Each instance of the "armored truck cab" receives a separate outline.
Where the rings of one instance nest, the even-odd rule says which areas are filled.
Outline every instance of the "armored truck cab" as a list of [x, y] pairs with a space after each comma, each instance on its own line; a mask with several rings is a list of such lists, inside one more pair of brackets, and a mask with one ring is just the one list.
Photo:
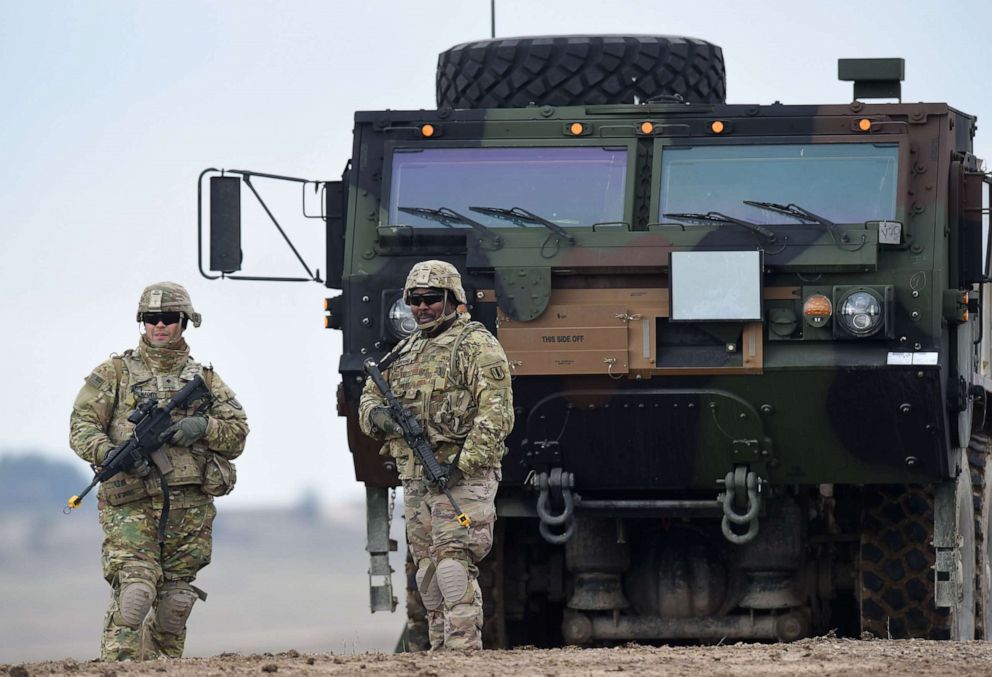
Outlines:
[[[467, 311], [497, 335], [511, 364], [517, 424], [508, 440], [497, 504], [496, 544], [482, 569], [487, 646], [582, 644], [635, 640], [795, 639], [835, 628], [850, 636], [984, 639], [991, 621], [989, 531], [992, 499], [986, 405], [990, 382], [982, 220], [986, 175], [971, 149], [977, 119], [942, 103], [871, 102], [870, 97], [898, 99], [902, 60], [841, 61], [840, 76], [854, 82], [856, 100], [837, 105], [724, 104], [720, 48], [687, 38], [573, 37], [469, 42], [441, 55], [438, 110], [357, 112], [353, 153], [341, 183], [327, 183], [327, 285], [342, 292], [328, 299], [326, 326], [344, 332], [337, 409], [346, 420], [357, 480], [367, 485], [373, 611], [394, 608], [388, 530], [396, 468], [358, 428], [357, 414], [366, 358], [379, 358], [416, 327], [401, 295], [406, 274], [415, 262], [428, 258], [448, 260], [461, 271], [469, 298]], [[415, 586], [408, 584], [406, 648], [423, 647], [427, 639]], [[237, 236], [218, 183], [212, 252]]]

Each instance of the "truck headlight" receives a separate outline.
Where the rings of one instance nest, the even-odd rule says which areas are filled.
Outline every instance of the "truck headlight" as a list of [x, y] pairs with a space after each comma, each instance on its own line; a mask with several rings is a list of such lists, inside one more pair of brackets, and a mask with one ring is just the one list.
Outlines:
[[854, 290], [841, 299], [836, 317], [841, 328], [848, 333], [857, 337], [867, 337], [873, 335], [881, 328], [884, 319], [881, 302], [877, 296], [867, 290]]
[[410, 308], [400, 295], [393, 303], [390, 307], [387, 316], [388, 326], [391, 333], [398, 339], [404, 338], [417, 329], [417, 323], [413, 316]]

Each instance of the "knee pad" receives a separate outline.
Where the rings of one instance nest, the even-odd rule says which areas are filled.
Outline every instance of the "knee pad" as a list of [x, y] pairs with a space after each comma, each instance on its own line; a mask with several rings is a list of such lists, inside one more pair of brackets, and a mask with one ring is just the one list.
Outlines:
[[122, 584], [118, 596], [119, 619], [120, 623], [134, 630], [139, 628], [150, 610], [155, 597], [155, 587], [147, 581], [140, 579], [132, 579]]
[[440, 561], [437, 566], [436, 575], [441, 593], [447, 608], [474, 599], [474, 591], [471, 587], [467, 568], [461, 561], [448, 558]]
[[164, 584], [159, 594], [156, 619], [156, 626], [160, 631], [170, 634], [179, 634], [184, 628], [198, 595], [191, 585], [182, 581], [171, 581]]
[[428, 611], [432, 611], [438, 609], [441, 605], [443, 601], [442, 593], [439, 587], [438, 579], [436, 570], [432, 562], [428, 558], [420, 561], [416, 575], [417, 588], [420, 593], [423, 604]]
[[125, 626], [135, 630], [139, 628], [150, 610], [155, 598], [159, 572], [154, 567], [142, 562], [130, 562], [122, 567], [117, 576], [117, 599], [118, 611], [114, 619], [117, 624]]

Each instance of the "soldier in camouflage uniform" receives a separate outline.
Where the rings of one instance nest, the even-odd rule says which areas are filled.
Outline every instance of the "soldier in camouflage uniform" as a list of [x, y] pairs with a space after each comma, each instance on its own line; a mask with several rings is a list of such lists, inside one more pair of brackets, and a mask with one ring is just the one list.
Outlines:
[[212, 497], [230, 493], [235, 479], [233, 460], [243, 451], [248, 430], [245, 412], [233, 393], [212, 369], [193, 360], [182, 334], [190, 320], [198, 328], [202, 318], [193, 308], [187, 291], [178, 284], [166, 282], [148, 286], [141, 295], [136, 318], [144, 330], [137, 348], [99, 364], [87, 378], [74, 403], [70, 419], [70, 447], [96, 468], [117, 444], [129, 438], [134, 427], [126, 418], [140, 401], [154, 394], [162, 404], [199, 374], [212, 394], [212, 402], [202, 414], [195, 409], [173, 411], [173, 425], [163, 433], [166, 470], [170, 504], [163, 543], [159, 543], [158, 530], [163, 503], [159, 464], [144, 463], [100, 485], [98, 496], [99, 519], [104, 531], [102, 559], [103, 575], [113, 588], [112, 601], [105, 618], [101, 646], [102, 660], [133, 660], [182, 656], [188, 616], [196, 599], [207, 595], [191, 584], [200, 569], [210, 563], [212, 524], [216, 513]]
[[435, 486], [426, 484], [419, 464], [384, 405], [384, 398], [370, 379], [366, 382], [359, 406], [362, 431], [384, 443], [381, 453], [394, 456], [404, 488], [407, 541], [418, 568], [416, 579], [427, 614], [432, 649], [482, 649], [483, 612], [481, 591], [477, 581], [477, 563], [491, 550], [495, 516], [494, 500], [501, 474], [500, 464], [505, 451], [504, 441], [514, 423], [508, 363], [504, 351], [493, 335], [465, 312], [466, 298], [457, 269], [443, 261], [427, 261], [415, 264], [408, 276], [403, 293], [419, 328], [395, 348], [384, 376], [396, 396], [422, 423], [439, 463], [450, 465], [453, 496], [471, 519], [471, 527], [459, 526], [451, 503]]

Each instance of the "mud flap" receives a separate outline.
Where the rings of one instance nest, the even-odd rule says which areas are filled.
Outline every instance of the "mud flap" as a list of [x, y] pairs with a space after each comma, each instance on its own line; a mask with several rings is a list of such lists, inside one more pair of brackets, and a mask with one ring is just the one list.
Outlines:
[[393, 593], [391, 574], [393, 570], [389, 563], [389, 553], [397, 549], [396, 543], [389, 538], [390, 512], [389, 488], [366, 487], [367, 541], [366, 548], [370, 555], [369, 582], [371, 611], [396, 611], [397, 599]]
[[934, 567], [935, 585], [935, 605], [939, 608], [952, 608], [958, 604], [962, 586], [961, 559], [957, 541], [957, 515], [955, 495], [956, 481], [945, 481], [936, 489], [934, 512], [934, 543], [936, 558]]
[[936, 489], [934, 503], [934, 525], [933, 544], [935, 551], [934, 576], [934, 603], [937, 608], [950, 608], [952, 617], [951, 640], [968, 640], [974, 638], [975, 572], [974, 510], [972, 496], [970, 474], [959, 458], [957, 478], [942, 482]]

